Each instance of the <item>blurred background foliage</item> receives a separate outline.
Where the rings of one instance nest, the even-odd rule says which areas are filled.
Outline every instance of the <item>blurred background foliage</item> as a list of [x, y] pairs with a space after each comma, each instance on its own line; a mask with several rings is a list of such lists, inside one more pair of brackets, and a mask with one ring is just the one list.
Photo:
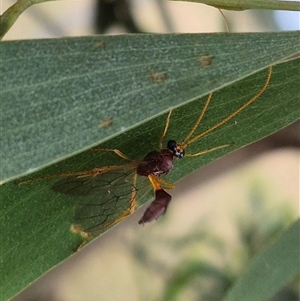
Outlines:
[[[252, 258], [280, 236], [294, 220], [296, 215], [292, 208], [286, 205], [288, 200], [281, 199], [273, 200], [273, 205], [268, 204], [270, 197], [269, 187], [263, 183], [262, 179], [257, 178], [250, 186], [247, 193], [247, 199], [243, 210], [232, 208], [230, 214], [235, 232], [236, 240], [233, 245], [228, 238], [217, 231], [211, 232], [214, 216], [208, 215], [192, 224], [185, 233], [157, 236], [157, 232], [144, 238], [143, 235], [136, 237], [131, 241], [123, 241], [132, 255], [132, 259], [136, 266], [136, 278], [143, 279], [146, 283], [151, 282], [151, 278], [160, 277], [165, 278], [160, 295], [153, 294], [153, 300], [193, 300], [216, 301], [222, 300], [227, 292], [247, 268]], [[273, 301], [277, 300], [294, 301], [299, 300], [299, 279], [294, 279], [269, 300]], [[141, 301], [149, 292], [141, 292]], [[153, 247], [149, 249], [149, 240], [153, 243]], [[162, 255], [157, 258], [157, 254]]]

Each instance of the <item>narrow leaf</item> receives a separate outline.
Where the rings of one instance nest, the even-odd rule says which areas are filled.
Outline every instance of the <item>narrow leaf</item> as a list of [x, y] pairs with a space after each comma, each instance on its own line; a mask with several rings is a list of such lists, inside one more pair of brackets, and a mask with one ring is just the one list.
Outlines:
[[[244, 1], [236, 0], [182, 0], [184, 1], [201, 3], [216, 7], [217, 8], [229, 10], [239, 10], [256, 9], [279, 10], [285, 10], [298, 11], [300, 10], [300, 6], [299, 2], [295, 1], [287, 1], [269, 0], [265, 1], [259, 0], [248, 0]], [[178, 0], [171, 0], [174, 1], [180, 1]]]
[[235, 300], [252, 301], [254, 300], [259, 301], [268, 300], [277, 293], [280, 288], [299, 274], [299, 242], [300, 220], [298, 219], [284, 234], [275, 242], [268, 247], [254, 258], [246, 272], [238, 281], [230, 291], [224, 300], [225, 301], [237, 301]]

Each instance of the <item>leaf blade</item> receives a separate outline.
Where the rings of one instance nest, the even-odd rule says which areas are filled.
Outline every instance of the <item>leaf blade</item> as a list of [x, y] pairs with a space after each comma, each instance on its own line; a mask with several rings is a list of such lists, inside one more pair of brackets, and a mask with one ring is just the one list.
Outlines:
[[[237, 282], [224, 299], [224, 301], [243, 300], [247, 301], [250, 300], [266, 300], [271, 297], [285, 284], [299, 274], [299, 239], [300, 221], [298, 218], [281, 236], [278, 240], [269, 246], [254, 258], [245, 274]], [[251, 287], [251, 291], [250, 293], [249, 287]]]
[[[51, 179], [17, 187], [12, 181], [1, 186], [1, 203], [2, 207], [0, 221], [1, 228], [6, 230], [1, 233], [1, 250], [3, 257], [0, 268], [3, 272], [1, 284], [1, 293], [8, 298], [12, 296], [36, 279], [42, 274], [72, 254], [74, 249], [80, 244], [81, 239], [70, 231], [70, 227], [73, 221], [74, 209], [75, 204], [72, 198], [56, 194], [50, 190], [55, 181]], [[298, 89], [299, 67], [300, 59], [275, 65], [270, 85], [267, 90], [257, 101], [229, 123], [189, 147], [188, 152], [194, 152], [224, 143], [235, 142], [234, 147], [221, 150], [217, 152], [190, 159], [186, 159], [176, 163], [173, 171], [168, 175], [168, 179], [175, 182], [202, 166], [228, 152], [262, 138], [298, 119]], [[268, 72], [264, 70], [235, 84], [214, 93], [211, 105], [199, 127], [199, 131], [205, 130], [229, 114], [235, 109], [243, 104], [258, 92], [266, 78]], [[107, 148], [117, 148], [134, 159], [141, 159], [150, 150], [157, 148], [159, 139], [164, 127], [166, 116], [162, 115], [145, 123], [101, 145]], [[123, 164], [125, 161], [113, 155], [93, 154], [87, 151], [38, 172], [26, 178], [63, 173], [67, 171], [77, 171], [91, 169], [95, 167]], [[166, 139], [183, 139], [191, 128], [200, 112], [206, 97], [186, 103], [173, 112], [169, 131]], [[139, 200], [139, 206], [145, 203], [149, 198]], [[23, 270], [23, 274], [15, 274], [17, 268]], [[29, 266], [31, 272], [27, 274]]]
[[[51, 40], [5, 42], [1, 44], [3, 59], [0, 66], [0, 75], [3, 82], [1, 120], [1, 143], [4, 153], [11, 154], [3, 160], [1, 180], [5, 181], [37, 170], [94, 146], [159, 115], [169, 109], [181, 105], [244, 77], [297, 52], [298, 33], [292, 33], [260, 34], [174, 35], [145, 35], [110, 37], [97, 37]], [[214, 56], [211, 66], [201, 67], [198, 62], [203, 54]], [[160, 84], [151, 78], [152, 72], [166, 74], [166, 81]], [[100, 128], [104, 120], [112, 120], [108, 127]]]

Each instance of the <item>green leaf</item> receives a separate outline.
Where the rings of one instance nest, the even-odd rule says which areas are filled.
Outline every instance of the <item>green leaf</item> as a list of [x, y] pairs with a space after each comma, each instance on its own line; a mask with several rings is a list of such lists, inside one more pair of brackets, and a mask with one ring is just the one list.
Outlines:
[[[299, 2], [295, 1], [285, 1], [269, 0], [265, 1], [261, 0], [248, 0], [244, 1], [236, 0], [182, 0], [188, 2], [194, 2], [206, 4], [217, 8], [229, 10], [236, 10], [257, 9], [280, 10], [285, 10], [298, 11], [300, 10], [300, 6]], [[171, 0], [174, 1], [183, 1], [181, 0]]]
[[[270, 0], [266, 1], [258, 0], [249, 0], [245, 1], [235, 0], [187, 0], [190, 2], [195, 2], [202, 3], [213, 6], [219, 8], [223, 8], [229, 10], [260, 9], [285, 10], [300, 11], [300, 4], [295, 1], [284, 1]], [[29, 7], [35, 4], [46, 2], [51, 0], [23, 0], [17, 2], [4, 12], [0, 17], [0, 39], [2, 39], [5, 34], [15, 22], [22, 13]], [[172, 1], [178, 1], [174, 0]]]
[[54, 1], [52, 0], [22, 0], [18, 1], [10, 7], [1, 15], [0, 16], [0, 38], [1, 40], [6, 33], [16, 21], [18, 18], [26, 9], [35, 4], [41, 3], [49, 1]]
[[[51, 163], [106, 140], [100, 147], [107, 148], [117, 148], [132, 158], [141, 160], [151, 149], [156, 149], [165, 124], [167, 110], [171, 107], [178, 107], [171, 116], [170, 127], [165, 140], [174, 139], [182, 140], [190, 130], [201, 111], [207, 96], [199, 97], [211, 91], [223, 87], [239, 78], [244, 79], [215, 92], [210, 105], [197, 131], [202, 132], [214, 125], [244, 104], [261, 89], [268, 73], [266, 69], [249, 77], [244, 77], [296, 52], [298, 35], [294, 33], [282, 34], [232, 35], [162, 35], [132, 36], [132, 43], [128, 37], [103, 37], [2, 43], [2, 67], [5, 72], [2, 111], [1, 145], [5, 160], [2, 165], [4, 179], [22, 174], [30, 168], [38, 169], [45, 165], [51, 165], [21, 180], [68, 172], [86, 170], [98, 167], [122, 164], [127, 162], [113, 154], [86, 151], [56, 164]], [[81, 238], [70, 231], [76, 203], [76, 198], [54, 192], [51, 188], [57, 179], [50, 179], [17, 186], [12, 181], [1, 186], [1, 214], [0, 218], [1, 232], [1, 274], [0, 294], [5, 299], [11, 297], [60, 262], [72, 254], [81, 242]], [[234, 145], [202, 156], [176, 161], [174, 169], [166, 178], [171, 181], [176, 182], [193, 171], [227, 153], [266, 136], [298, 119], [298, 94], [299, 58], [276, 65], [268, 88], [258, 100], [224, 125], [188, 147], [187, 152], [192, 153], [234, 141]], [[203, 67], [197, 61], [203, 53], [214, 55], [211, 66]], [[113, 118], [111, 126], [100, 128], [98, 123], [108, 118]], [[150, 196], [138, 200], [138, 207], [148, 201]], [[158, 76], [151, 72], [167, 74]]]
[[290, 226], [285, 233], [283, 233], [279, 239], [268, 247], [254, 258], [246, 272], [238, 281], [229, 292], [224, 301], [233, 301], [237, 300], [250, 301], [254, 300], [259, 301], [267, 300], [273, 296], [285, 284], [294, 278], [299, 274], [299, 240], [300, 220], [298, 219], [294, 224]]
[[223, 290], [230, 285], [232, 281], [231, 277], [219, 268], [215, 266], [208, 263], [194, 260], [185, 262], [176, 270], [172, 277], [168, 282], [167, 288], [165, 292], [162, 300], [166, 301], [171, 300], [183, 300], [182, 296], [183, 297], [186, 292], [187, 288], [191, 283], [196, 282], [195, 278], [202, 279], [203, 282], [208, 279], [212, 280], [213, 283], [218, 283], [220, 287], [214, 289], [213, 291], [211, 288], [211, 292], [208, 297], [205, 291], [205, 285], [199, 285], [198, 292], [199, 294], [200, 288], [203, 292], [203, 299], [209, 300], [209, 296], [213, 300], [217, 300], [218, 297], [215, 296], [214, 293], [218, 296], [218, 290], [222, 291]]
[[[6, 155], [2, 163], [1, 180], [5, 181], [27, 174], [64, 159], [114, 137], [147, 121], [157, 117], [171, 108], [182, 105], [197, 98], [256, 72], [285, 58], [296, 53], [298, 49], [299, 32], [283, 33], [241, 34], [193, 34], [105, 36], [43, 40], [6, 42], [0, 43], [0, 51], [2, 56], [0, 68], [0, 79], [2, 83], [1, 100], [1, 140], [2, 152]], [[205, 57], [211, 58], [211, 65], [207, 66], [201, 60]], [[111, 125], [107, 127], [102, 125], [110, 121]]]

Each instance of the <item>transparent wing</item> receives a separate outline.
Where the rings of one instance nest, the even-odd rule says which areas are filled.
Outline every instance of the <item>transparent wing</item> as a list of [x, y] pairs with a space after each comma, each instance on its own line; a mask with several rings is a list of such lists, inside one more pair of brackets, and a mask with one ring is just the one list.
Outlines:
[[56, 192], [74, 196], [74, 198], [78, 198], [75, 211], [75, 225], [78, 229], [92, 235], [97, 235], [107, 228], [117, 223], [133, 212], [137, 203], [143, 200], [153, 189], [151, 184], [147, 177], [139, 176], [136, 175], [135, 169], [131, 168], [122, 168], [115, 170], [106, 172], [96, 176], [82, 177], [74, 177], [58, 181], [52, 188]]

